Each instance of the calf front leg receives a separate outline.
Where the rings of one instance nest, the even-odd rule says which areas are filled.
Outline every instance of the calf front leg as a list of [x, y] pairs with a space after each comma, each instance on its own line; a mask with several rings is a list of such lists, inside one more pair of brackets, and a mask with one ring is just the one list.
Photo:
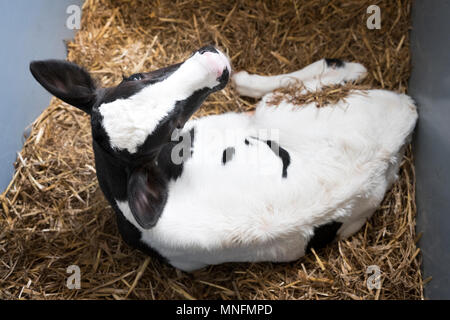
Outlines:
[[242, 71], [235, 73], [232, 77], [232, 82], [236, 90], [241, 95], [256, 98], [260, 98], [266, 94], [271, 92], [277, 89], [289, 86], [299, 82], [309, 91], [316, 91], [327, 85], [342, 84], [346, 82], [359, 80], [365, 77], [367, 73], [366, 67], [358, 63], [346, 62], [336, 59], [322, 59], [299, 70], [291, 73], [273, 76], [263, 76], [252, 74]]

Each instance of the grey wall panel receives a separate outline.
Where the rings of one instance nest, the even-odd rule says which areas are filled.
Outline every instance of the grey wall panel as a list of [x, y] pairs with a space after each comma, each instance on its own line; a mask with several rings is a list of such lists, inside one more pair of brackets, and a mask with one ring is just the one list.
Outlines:
[[43, 110], [48, 104], [51, 96], [44, 91], [32, 77], [28, 68], [29, 62], [34, 59], [59, 58], [65, 59], [66, 51], [63, 40], [73, 38], [74, 32], [66, 27], [67, 16], [66, 11], [69, 5], [82, 5], [82, 0], [16, 0], [12, 1], [2, 0], [0, 4], [0, 63], [1, 67], [0, 90], [0, 194], [11, 180], [13, 169], [12, 164], [16, 157], [16, 152], [21, 149], [23, 131]]
[[424, 277], [432, 276], [433, 280], [425, 287], [425, 296], [432, 299], [450, 299], [450, 17], [450, 1], [432, 0], [414, 2], [412, 15], [413, 25], [411, 36], [412, 62], [413, 68], [410, 83], [410, 93], [417, 102], [419, 109], [419, 121], [414, 142], [417, 183], [416, 197], [418, 209], [417, 232], [424, 232], [419, 244], [422, 250]]

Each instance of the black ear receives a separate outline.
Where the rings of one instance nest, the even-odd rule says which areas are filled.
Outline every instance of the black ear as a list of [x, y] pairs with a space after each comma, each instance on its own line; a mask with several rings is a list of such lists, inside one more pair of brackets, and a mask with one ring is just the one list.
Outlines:
[[61, 60], [46, 60], [44, 61], [34, 61], [30, 63], [30, 70], [36, 80], [53, 95], [67, 103], [80, 109], [90, 114], [96, 98], [96, 87], [93, 80], [90, 76], [88, 72], [79, 66], [73, 63]]
[[155, 226], [163, 210], [167, 200], [167, 182], [163, 176], [156, 168], [144, 166], [133, 171], [130, 176], [128, 182], [128, 201], [132, 214], [141, 227], [145, 229], [149, 229]]

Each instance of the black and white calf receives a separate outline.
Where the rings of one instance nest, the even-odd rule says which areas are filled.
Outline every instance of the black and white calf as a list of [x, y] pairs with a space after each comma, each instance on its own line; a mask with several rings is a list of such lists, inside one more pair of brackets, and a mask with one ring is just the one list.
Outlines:
[[276, 107], [267, 104], [273, 90], [289, 84], [292, 80], [301, 81], [309, 90], [320, 90], [321, 86], [359, 79], [365, 75], [366, 69], [359, 64], [327, 59], [321, 60], [299, 71], [286, 75], [266, 77], [240, 72], [232, 76], [236, 90], [243, 95], [262, 98], [254, 114], [229, 113], [188, 120], [208, 95], [225, 87], [231, 74], [229, 60], [216, 48], [208, 46], [199, 50], [184, 62], [151, 72], [133, 75], [115, 87], [98, 88], [85, 70], [72, 63], [52, 60], [32, 62], [30, 67], [33, 75], [47, 90], [64, 101], [85, 111], [91, 116], [94, 152], [98, 179], [102, 190], [116, 212], [120, 232], [127, 243], [146, 252], [156, 252], [177, 268], [188, 271], [223, 262], [256, 261], [291, 261], [300, 257], [312, 247], [317, 248], [336, 238], [345, 238], [356, 232], [373, 213], [396, 178], [403, 147], [415, 126], [417, 115], [413, 101], [406, 95], [380, 90], [371, 90], [364, 94], [353, 92], [342, 102], [318, 109], [314, 104], [299, 107], [282, 100]]

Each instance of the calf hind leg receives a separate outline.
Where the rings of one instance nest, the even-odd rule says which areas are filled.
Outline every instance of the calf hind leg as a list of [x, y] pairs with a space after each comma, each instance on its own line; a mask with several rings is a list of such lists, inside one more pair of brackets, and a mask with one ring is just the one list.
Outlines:
[[346, 62], [336, 59], [322, 59], [297, 71], [286, 74], [271, 76], [263, 76], [252, 74], [242, 71], [235, 73], [232, 77], [232, 82], [236, 90], [241, 95], [256, 98], [260, 98], [269, 93], [277, 89], [289, 86], [298, 82], [302, 83], [305, 88], [310, 91], [316, 91], [327, 85], [342, 84], [349, 81], [356, 81], [365, 77], [367, 73], [366, 67], [358, 63]]

